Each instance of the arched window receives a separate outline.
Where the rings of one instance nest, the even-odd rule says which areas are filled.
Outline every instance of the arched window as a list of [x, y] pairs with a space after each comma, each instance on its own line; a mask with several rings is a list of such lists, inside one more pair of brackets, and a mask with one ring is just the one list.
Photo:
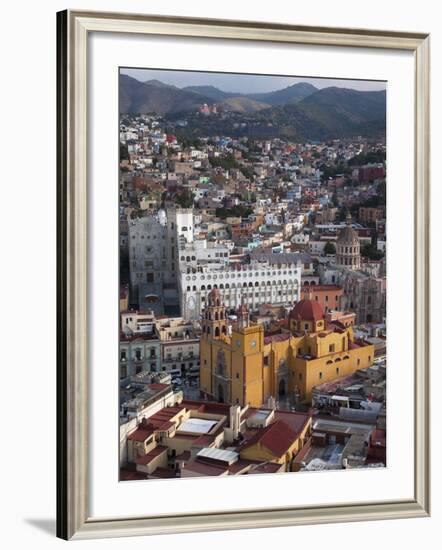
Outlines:
[[341, 360], [338, 356], [338, 358], [336, 358], [335, 363], [340, 362], [341, 362]]
[[215, 312], [215, 319], [216, 321], [219, 320], [219, 316], [218, 312]]
[[219, 337], [220, 334], [219, 327], [216, 327], [215, 330], [215, 337]]
[[334, 362], [332, 360], [328, 360], [326, 363], [328, 366], [328, 364], [332, 364]]
[[201, 289], [202, 291], [206, 289], [204, 284], [203, 286], [202, 284]]

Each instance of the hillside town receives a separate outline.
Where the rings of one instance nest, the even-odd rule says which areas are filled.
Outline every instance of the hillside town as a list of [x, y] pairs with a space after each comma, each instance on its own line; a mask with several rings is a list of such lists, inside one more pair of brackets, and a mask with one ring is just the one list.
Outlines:
[[231, 118], [241, 126], [241, 117], [219, 107], [202, 103], [198, 108], [173, 118], [153, 113], [120, 115], [120, 185], [119, 189], [120, 265], [120, 480], [251, 474], [382, 467], [386, 465], [386, 139], [359, 136], [352, 138], [296, 142], [284, 137], [260, 138], [254, 135], [216, 135], [212, 132], [194, 137], [184, 130]]

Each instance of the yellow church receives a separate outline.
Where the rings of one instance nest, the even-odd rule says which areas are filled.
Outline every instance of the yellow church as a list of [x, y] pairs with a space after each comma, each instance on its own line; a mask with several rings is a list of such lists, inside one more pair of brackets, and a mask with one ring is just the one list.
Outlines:
[[359, 369], [370, 366], [374, 358], [374, 346], [355, 339], [352, 327], [337, 321], [326, 321], [323, 308], [317, 301], [306, 299], [299, 301], [289, 314], [288, 329], [282, 329], [280, 333], [266, 336], [262, 325], [250, 322], [248, 307], [242, 303], [237, 312], [237, 320], [230, 326], [219, 289], [213, 289], [210, 293], [202, 317], [202, 333], [200, 345], [200, 391], [203, 396], [221, 402], [259, 407], [268, 403], [269, 398], [295, 393], [301, 402], [309, 403], [314, 386], [348, 375]]

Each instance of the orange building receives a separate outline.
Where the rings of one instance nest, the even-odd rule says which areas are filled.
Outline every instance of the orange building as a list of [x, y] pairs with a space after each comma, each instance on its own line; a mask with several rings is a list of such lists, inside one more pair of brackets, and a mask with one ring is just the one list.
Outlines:
[[342, 287], [335, 285], [309, 285], [301, 290], [301, 296], [303, 299], [307, 299], [319, 302], [325, 312], [332, 310], [337, 310], [341, 309], [341, 296], [343, 295], [343, 291]]
[[273, 397], [293, 394], [302, 402], [310, 402], [313, 387], [321, 383], [343, 377], [372, 364], [374, 357], [374, 346], [355, 339], [352, 326], [346, 326], [338, 320], [329, 320], [318, 300], [300, 300], [289, 315], [289, 330], [282, 329], [280, 333], [269, 336], [264, 335], [264, 326], [250, 322], [248, 309], [243, 303], [237, 311], [237, 321], [229, 328], [220, 291], [215, 289], [209, 293], [207, 305], [203, 313], [200, 347], [200, 393], [207, 398], [222, 402], [259, 407]]

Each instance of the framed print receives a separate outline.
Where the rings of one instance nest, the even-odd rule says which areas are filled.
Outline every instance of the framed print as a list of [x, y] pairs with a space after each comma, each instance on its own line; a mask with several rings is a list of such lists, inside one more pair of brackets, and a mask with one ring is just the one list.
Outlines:
[[425, 516], [429, 514], [428, 358], [429, 250], [428, 78], [429, 35], [368, 30], [315, 28], [236, 21], [192, 19], [126, 14], [67, 11], [58, 13], [58, 454], [57, 533], [60, 538], [74, 539]]

